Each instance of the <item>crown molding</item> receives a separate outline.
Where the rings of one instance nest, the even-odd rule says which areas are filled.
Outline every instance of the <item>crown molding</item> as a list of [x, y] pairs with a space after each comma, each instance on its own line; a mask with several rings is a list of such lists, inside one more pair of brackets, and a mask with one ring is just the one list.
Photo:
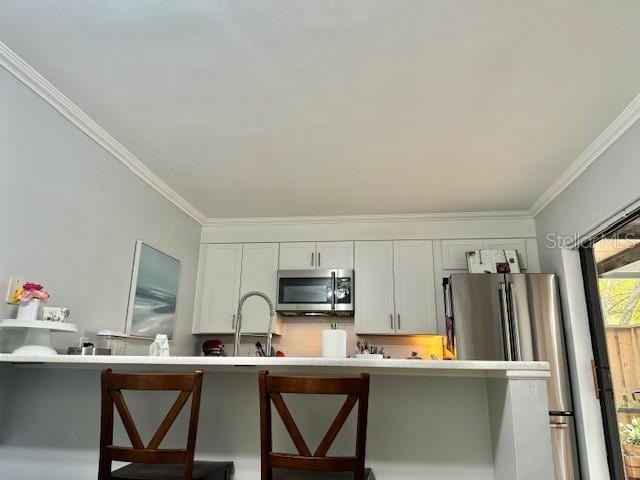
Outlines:
[[122, 163], [140, 178], [182, 211], [201, 224], [205, 222], [206, 218], [203, 214], [155, 174], [149, 168], [69, 99], [25, 61], [8, 47], [0, 41], [0, 65], [49, 104], [68, 120], [81, 130], [90, 138]]
[[253, 218], [226, 218], [210, 219], [202, 226], [201, 243], [234, 243], [320, 241], [339, 241], [414, 240], [423, 240], [499, 238], [532, 238], [536, 236], [534, 218], [526, 211], [518, 211], [415, 214], [336, 216], [305, 216]]
[[640, 94], [633, 99], [633, 100], [611, 124], [581, 153], [562, 174], [530, 207], [529, 212], [532, 216], [536, 216], [540, 212], [575, 180], [619, 138], [623, 134], [640, 118]]
[[359, 215], [315, 216], [269, 217], [223, 218], [208, 218], [203, 225], [213, 227], [267, 225], [310, 225], [333, 224], [374, 223], [436, 221], [469, 220], [494, 219], [514, 219], [533, 218], [528, 210], [468, 212], [444, 213], [412, 214]]

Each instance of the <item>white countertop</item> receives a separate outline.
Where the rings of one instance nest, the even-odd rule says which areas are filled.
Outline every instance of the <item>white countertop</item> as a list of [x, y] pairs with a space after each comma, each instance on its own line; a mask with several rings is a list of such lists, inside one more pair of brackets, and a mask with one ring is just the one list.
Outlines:
[[69, 355], [47, 356], [30, 356], [7, 354], [0, 354], [0, 364], [29, 365], [58, 368], [79, 368], [100, 369], [110, 367], [125, 369], [168, 370], [176, 370], [199, 369], [207, 371], [221, 371], [252, 372], [267, 369], [275, 373], [302, 374], [351, 374], [365, 372], [372, 374], [393, 375], [479, 377], [504, 378], [546, 378], [550, 376], [548, 362], [467, 361], [448, 361], [392, 359], [373, 360], [363, 359], [332, 359], [313, 357], [211, 357], [185, 356], [160, 357], [140, 356], [81, 356]]

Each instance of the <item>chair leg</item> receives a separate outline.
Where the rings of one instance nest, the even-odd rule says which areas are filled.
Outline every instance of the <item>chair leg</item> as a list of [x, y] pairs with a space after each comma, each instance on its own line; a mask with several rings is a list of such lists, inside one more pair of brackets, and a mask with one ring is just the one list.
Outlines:
[[271, 467], [267, 466], [268, 467], [262, 466], [261, 469], [261, 475], [260, 480], [273, 480], [273, 470]]

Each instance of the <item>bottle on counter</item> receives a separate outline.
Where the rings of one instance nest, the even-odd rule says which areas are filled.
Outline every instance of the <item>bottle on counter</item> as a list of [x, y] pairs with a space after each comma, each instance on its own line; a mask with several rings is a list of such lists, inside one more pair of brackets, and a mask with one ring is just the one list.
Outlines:
[[170, 356], [170, 351], [168, 338], [166, 334], [157, 334], [153, 342], [149, 348], [149, 356], [155, 356], [166, 357]]

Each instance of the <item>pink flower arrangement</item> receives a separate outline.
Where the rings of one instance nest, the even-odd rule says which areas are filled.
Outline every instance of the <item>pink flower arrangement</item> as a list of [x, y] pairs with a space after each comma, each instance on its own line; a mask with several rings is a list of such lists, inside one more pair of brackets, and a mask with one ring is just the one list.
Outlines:
[[21, 288], [17, 289], [14, 295], [13, 299], [14, 303], [26, 303], [33, 299], [40, 300], [44, 302], [50, 297], [49, 293], [45, 291], [42, 285], [30, 282], [26, 282]]

